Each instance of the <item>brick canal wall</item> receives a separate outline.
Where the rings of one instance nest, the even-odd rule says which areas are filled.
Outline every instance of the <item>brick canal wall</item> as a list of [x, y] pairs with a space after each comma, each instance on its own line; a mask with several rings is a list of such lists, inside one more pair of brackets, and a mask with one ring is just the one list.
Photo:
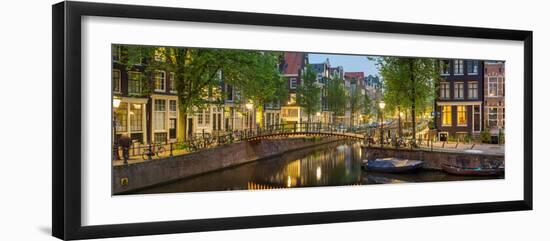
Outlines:
[[340, 141], [343, 139], [336, 137], [323, 137], [319, 139], [307, 138], [298, 138], [274, 140], [264, 140], [234, 143], [184, 155], [132, 164], [125, 166], [114, 166], [112, 174], [112, 194], [118, 194], [173, 181], [183, 178], [218, 170], [225, 168], [239, 165], [261, 159], [275, 156], [290, 151], [302, 149], [332, 142]]
[[423, 168], [427, 169], [442, 170], [441, 164], [455, 165], [460, 164], [469, 167], [476, 167], [483, 166], [485, 162], [490, 162], [495, 161], [504, 162], [504, 155], [487, 154], [477, 153], [458, 153], [443, 151], [416, 150], [373, 147], [363, 147], [364, 155], [369, 160], [377, 158], [394, 157], [399, 158], [419, 160], [425, 161], [424, 162]]

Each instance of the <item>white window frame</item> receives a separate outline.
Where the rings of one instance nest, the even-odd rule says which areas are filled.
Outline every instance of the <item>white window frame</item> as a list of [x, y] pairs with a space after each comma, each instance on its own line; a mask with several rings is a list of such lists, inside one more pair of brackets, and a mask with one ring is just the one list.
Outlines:
[[464, 60], [454, 60], [454, 67], [453, 71], [454, 75], [464, 75]]
[[[454, 99], [464, 99], [464, 82], [455, 82], [454, 85]], [[458, 86], [461, 86], [461, 88], [458, 88]]]
[[[441, 125], [445, 127], [449, 127], [452, 126], [453, 121], [452, 120], [452, 106], [448, 105], [443, 105], [441, 109]], [[450, 124], [445, 124], [444, 121], [444, 117], [446, 112], [444, 111], [445, 109], [445, 107], [449, 107], [450, 119], [449, 117]]]
[[[441, 82], [440, 85], [440, 99], [450, 99], [450, 82]], [[443, 86], [447, 86], [447, 88], [442, 88]], [[444, 93], [446, 94], [443, 94]]]
[[[476, 81], [472, 81], [468, 82], [468, 99], [475, 99], [479, 98], [478, 92], [479, 92], [478, 86], [478, 82]], [[473, 92], [472, 91], [473, 87], [472, 89], [471, 87], [472, 85], [476, 87], [475, 90], [477, 91]], [[472, 95], [472, 93], [475, 93], [475, 96]]]
[[[165, 99], [154, 99], [153, 102], [153, 111], [154, 115], [153, 118], [155, 122], [155, 125], [153, 125], [154, 132], [165, 132], [167, 131], [166, 126], [167, 128], [167, 122], [166, 124], [167, 119], [167, 115], [168, 109], [167, 102], [169, 102]], [[164, 117], [163, 120], [163, 129], [157, 129], [157, 121], [156, 117], [157, 113], [162, 113]], [[157, 110], [157, 101], [163, 101], [164, 103], [164, 110]]]
[[114, 69], [112, 74], [113, 76], [112, 76], [113, 78], [112, 79], [114, 83], [114, 74], [116, 71], [118, 74], [118, 90], [115, 90], [114, 88], [115, 86], [113, 82], [113, 92], [115, 93], [119, 93], [120, 95], [121, 91], [121, 84], [122, 80], [121, 71], [116, 69]]
[[[468, 117], [467, 106], [463, 105], [459, 105], [457, 106], [456, 107], [456, 120], [457, 118], [456, 122], [457, 126], [463, 127], [468, 126]], [[459, 107], [463, 107], [464, 109], [464, 114], [465, 122], [464, 124], [460, 124], [459, 121]], [[452, 114], [451, 115], [452, 117]]]
[[[496, 76], [489, 76], [487, 82], [487, 96], [490, 97], [499, 97], [499, 78]], [[491, 85], [493, 85], [494, 83], [495, 89], [495, 95], [491, 95]], [[494, 79], [494, 81], [491, 80]]]
[[128, 71], [128, 94], [138, 94], [138, 95], [142, 94], [143, 88], [143, 86], [141, 86], [141, 79], [138, 80], [138, 83], [139, 93], [134, 92], [130, 92], [131, 88], [130, 87], [131, 78], [132, 74], [136, 74], [141, 78], [142, 73], [138, 71]]
[[[166, 90], [166, 71], [159, 70], [155, 70], [154, 77], [153, 75], [155, 90], [154, 88], [155, 92], [165, 92]], [[157, 86], [157, 73], [162, 73], [163, 75], [162, 81], [165, 82], [162, 85], [163, 89], [158, 89]]]
[[[470, 64], [474, 67], [472, 69], [476, 71], [474, 72], [470, 72], [468, 66], [467, 69], [468, 75], [478, 75], [479, 73], [479, 67], [478, 69], [479, 64], [478, 60], [472, 60], [468, 61], [468, 64]], [[475, 62], [475, 66], [474, 64]]]
[[[450, 70], [450, 61], [448, 60], [441, 60], [440, 63], [440, 75], [443, 76], [449, 76], [451, 71]], [[444, 64], [448, 64], [447, 68], [445, 68]], [[445, 69], [449, 71], [448, 72], [444, 72]]]
[[296, 89], [297, 87], [297, 78], [293, 77], [289, 78], [289, 85], [290, 89]]
[[169, 89], [170, 93], [174, 94], [178, 93], [177, 92], [175, 85], [175, 72], [171, 72], [169, 73], [170, 75], [170, 85]]

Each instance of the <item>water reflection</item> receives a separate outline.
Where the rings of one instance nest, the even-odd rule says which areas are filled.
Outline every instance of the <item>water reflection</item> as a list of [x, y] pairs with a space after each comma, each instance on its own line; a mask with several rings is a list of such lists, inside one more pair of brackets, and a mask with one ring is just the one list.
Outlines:
[[208, 191], [275, 189], [301, 187], [355, 185], [416, 182], [447, 181], [481, 179], [488, 179], [492, 177], [472, 177], [454, 176], [438, 171], [424, 171], [408, 174], [394, 174], [366, 173], [361, 170], [362, 153], [359, 143], [335, 143], [314, 148], [290, 152], [277, 157], [254, 162], [231, 168], [213, 172], [142, 190], [135, 193], [159, 193]]

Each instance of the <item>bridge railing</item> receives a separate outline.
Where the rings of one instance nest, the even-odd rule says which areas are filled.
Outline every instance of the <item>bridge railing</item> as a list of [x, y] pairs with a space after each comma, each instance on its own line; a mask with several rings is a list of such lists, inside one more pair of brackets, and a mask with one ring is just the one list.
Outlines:
[[[319, 134], [319, 133], [348, 135], [356, 139], [362, 138], [363, 134], [372, 132], [359, 128], [345, 128], [340, 125], [315, 122], [313, 123], [285, 123], [235, 130], [219, 130], [211, 132], [204, 131], [191, 135], [184, 141], [167, 141], [144, 144], [136, 142], [131, 145], [128, 149], [128, 158], [135, 160], [148, 160], [187, 153], [215, 147], [221, 145], [239, 142], [272, 135], [297, 134]], [[115, 144], [113, 147], [114, 156], [116, 160], [123, 159], [124, 155], [123, 148]]]

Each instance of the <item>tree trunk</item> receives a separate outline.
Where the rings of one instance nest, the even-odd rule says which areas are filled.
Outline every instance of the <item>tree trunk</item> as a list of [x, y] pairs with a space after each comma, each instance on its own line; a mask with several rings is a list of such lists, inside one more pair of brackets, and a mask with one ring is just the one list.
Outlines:
[[402, 108], [398, 107], [398, 134], [399, 138], [402, 138], [402, 126], [401, 113], [401, 109]]
[[177, 137], [181, 137], [182, 141], [186, 141], [187, 139], [187, 114], [184, 110], [183, 112], [180, 108], [179, 115], [179, 119], [180, 125], [177, 132]]
[[415, 82], [414, 69], [414, 65], [413, 58], [409, 60], [410, 67], [410, 71], [412, 86], [412, 93], [411, 97], [412, 101], [411, 111], [412, 123], [412, 137], [414, 144], [416, 140], [416, 104], [415, 106], [416, 98], [416, 89]]

